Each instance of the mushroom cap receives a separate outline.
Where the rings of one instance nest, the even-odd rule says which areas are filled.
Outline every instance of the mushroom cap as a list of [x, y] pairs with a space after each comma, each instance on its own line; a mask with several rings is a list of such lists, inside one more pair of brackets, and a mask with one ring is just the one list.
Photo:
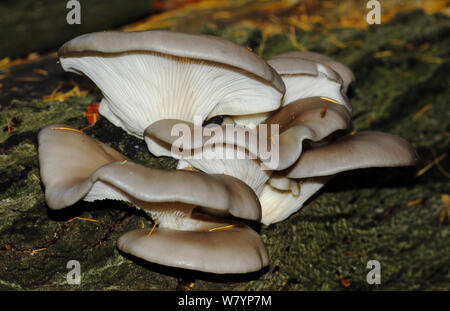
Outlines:
[[285, 174], [280, 174], [274, 173], [276, 174], [272, 174], [267, 182], [268, 185], [277, 190], [286, 191], [290, 191], [294, 196], [298, 196], [300, 192], [300, 187], [298, 181], [299, 180], [292, 179], [285, 176]]
[[324, 65], [328, 66], [338, 74], [342, 80], [343, 84], [343, 89], [346, 93], [349, 85], [356, 80], [354, 74], [350, 68], [342, 63], [338, 62], [327, 56], [319, 53], [308, 51], [292, 51], [287, 53], [279, 54], [272, 58], [274, 60], [280, 58], [297, 58], [309, 61], [320, 63]]
[[[115, 125], [124, 129], [127, 133], [142, 139], [146, 127], [159, 119], [174, 118], [191, 121], [197, 116], [203, 120], [219, 115], [228, 115], [251, 114], [274, 110], [280, 107], [285, 88], [284, 83], [275, 71], [263, 59], [241, 46], [223, 39], [210, 36], [151, 30], [143, 32], [99, 32], [80, 36], [63, 45], [59, 51], [60, 61], [64, 70], [86, 75], [99, 87], [104, 96], [99, 107], [99, 113]], [[162, 150], [156, 142], [147, 137], [146, 142], [150, 151], [159, 157]]]
[[303, 140], [310, 140], [316, 142], [321, 140], [337, 130], [341, 130], [348, 129], [351, 124], [351, 116], [349, 111], [342, 105], [334, 101], [324, 97], [312, 97], [298, 100], [280, 109], [264, 122], [264, 124], [279, 124], [279, 166], [273, 169], [282, 170], [287, 168], [294, 164], [301, 156], [303, 148]]
[[[170, 150], [173, 143], [183, 143], [182, 148], [196, 150], [194, 149], [204, 148], [205, 145], [220, 144], [228, 144], [235, 145], [244, 149], [248, 149], [249, 135], [253, 134], [257, 135], [256, 130], [252, 129], [236, 124], [232, 124], [216, 125], [213, 127], [204, 128], [191, 122], [177, 119], [162, 119], [150, 124], [145, 130], [146, 137], [150, 137], [159, 141], [166, 149]], [[173, 131], [178, 133], [179, 129], [181, 134], [180, 136], [172, 134]], [[216, 135], [215, 129], [224, 134], [222, 135]], [[194, 135], [200, 131], [201, 131], [199, 138]], [[175, 157], [178, 155], [170, 154]], [[185, 134], [189, 136], [182, 136]]]
[[[164, 119], [156, 122], [147, 127], [145, 134], [160, 142], [160, 146], [164, 146], [166, 151], [163, 153], [180, 159], [179, 165], [186, 166], [186, 163], [208, 174], [224, 174], [232, 176], [241, 180], [253, 189], [256, 194], [260, 193], [264, 184], [270, 176], [271, 172], [262, 169], [260, 164], [257, 158], [257, 154], [249, 152], [249, 143], [247, 138], [250, 136], [249, 132], [253, 132], [257, 139], [257, 131], [237, 125], [226, 125], [204, 128], [182, 120]], [[187, 138], [172, 135], [172, 129], [180, 125], [184, 126], [190, 134]], [[182, 138], [183, 146], [182, 144], [183, 152], [174, 154], [171, 152], [172, 145]], [[199, 142], [195, 141], [195, 131], [201, 131]], [[219, 135], [212, 131], [216, 129], [220, 130], [223, 135]], [[229, 133], [233, 134], [236, 133], [237, 140]], [[182, 154], [187, 151], [187, 157]]]
[[126, 32], [118, 31], [107, 31], [90, 33], [78, 36], [63, 45], [58, 51], [59, 57], [63, 57], [100, 53], [111, 54], [118, 53], [141, 52], [148, 52], [159, 53], [179, 57], [211, 62], [232, 67], [240, 71], [244, 71], [248, 74], [257, 76], [267, 83], [272, 85], [282, 93], [285, 91], [285, 87], [281, 79], [272, 67], [268, 66], [266, 62], [256, 54], [249, 51], [245, 48], [231, 41], [215, 36], [200, 34], [192, 34], [176, 32], [164, 30], [151, 30], [149, 31]]
[[[166, 150], [165, 154], [170, 155], [169, 151], [173, 143], [178, 141], [180, 137], [172, 135], [172, 130], [178, 125], [184, 125], [190, 134], [191, 141], [183, 141], [183, 147], [193, 149], [202, 147], [208, 144], [231, 144], [238, 148], [249, 151], [250, 155], [263, 161], [264, 169], [283, 170], [294, 164], [300, 157], [303, 149], [302, 145], [304, 140], [319, 141], [338, 130], [348, 129], [351, 124], [351, 114], [343, 105], [324, 97], [312, 97], [299, 100], [281, 108], [261, 124], [256, 127], [256, 135], [263, 135], [267, 140], [266, 146], [278, 147], [278, 161], [271, 163], [263, 157], [259, 149], [255, 151], [249, 148], [249, 141], [245, 135], [253, 130], [237, 124], [232, 127], [225, 125], [220, 126], [223, 135], [215, 136], [202, 135], [200, 141], [194, 141], [195, 137], [195, 129], [194, 124], [180, 120], [170, 119], [160, 120], [147, 127], [145, 131], [146, 137], [151, 137], [159, 141]], [[279, 139], [272, 139], [275, 135], [271, 133], [271, 125], [279, 125]], [[232, 132], [236, 133], [236, 139]]]
[[199, 172], [172, 170], [162, 170], [149, 168], [133, 163], [113, 149], [91, 138], [79, 131], [64, 125], [50, 125], [41, 130], [39, 134], [39, 158], [41, 175], [45, 188], [45, 195], [48, 206], [52, 209], [61, 209], [73, 204], [79, 200], [91, 201], [101, 199], [113, 199], [133, 202], [137, 201], [150, 202], [177, 202], [200, 206], [209, 211], [224, 214], [230, 214], [237, 217], [259, 221], [261, 216], [260, 204], [254, 192], [243, 182], [230, 176], [222, 175], [209, 175]]
[[[268, 60], [269, 64], [276, 70], [278, 74], [285, 75], [304, 75], [317, 76], [319, 72], [318, 70], [317, 63], [312, 60], [305, 59], [297, 55], [297, 53], [287, 53], [278, 55]], [[342, 84], [342, 79], [333, 69], [328, 66], [324, 64], [322, 68], [323, 72], [326, 76], [329, 79]]]
[[244, 273], [258, 271], [269, 264], [267, 251], [258, 234], [246, 225], [240, 224], [222, 230], [186, 231], [174, 230], [163, 228], [156, 228], [151, 235], [147, 237], [148, 229], [140, 229], [127, 232], [118, 239], [118, 248], [122, 251], [155, 263], [176, 267], [214, 273]]
[[[91, 186], [84, 181], [89, 180], [92, 173], [99, 168], [116, 161], [126, 161], [129, 159], [112, 148], [98, 141], [94, 140], [77, 130], [63, 124], [53, 124], [45, 127], [38, 133], [38, 153], [41, 179], [46, 188], [45, 195], [48, 206], [53, 209], [60, 209], [73, 204], [86, 194], [89, 190]], [[110, 196], [114, 196], [111, 192]]]
[[326, 63], [303, 57], [301, 53], [295, 52], [291, 52], [278, 55], [268, 60], [268, 63], [276, 70], [283, 80], [286, 86], [286, 91], [283, 104], [284, 106], [296, 100], [309, 97], [320, 96], [328, 97], [342, 104], [351, 112], [352, 110], [351, 103], [345, 94], [342, 77]]
[[291, 178], [304, 178], [318, 176], [324, 176], [336, 174], [343, 171], [372, 167], [385, 167], [406, 166], [415, 165], [418, 160], [418, 155], [412, 146], [405, 140], [398, 136], [381, 132], [369, 131], [364, 131], [352, 135], [348, 135], [330, 144], [314, 148], [304, 152], [296, 164], [290, 170], [287, 176]]

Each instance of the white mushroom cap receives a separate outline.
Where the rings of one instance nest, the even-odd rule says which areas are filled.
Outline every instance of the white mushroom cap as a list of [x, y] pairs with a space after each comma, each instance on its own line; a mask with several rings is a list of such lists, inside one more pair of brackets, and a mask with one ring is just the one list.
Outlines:
[[[167, 31], [147, 31], [143, 32], [102, 32], [83, 35], [76, 38], [63, 45], [58, 52], [63, 70], [84, 74], [96, 83], [104, 95], [99, 111], [114, 124], [121, 127], [132, 135], [142, 138], [146, 127], [159, 119], [172, 118], [193, 121], [194, 116], [200, 116], [203, 120], [216, 115], [234, 115], [256, 113], [274, 110], [279, 107], [285, 90], [283, 82], [276, 72], [261, 58], [244, 47], [223, 39], [211, 36], [186, 34]], [[151, 152], [158, 151], [152, 150], [152, 144], [147, 141]]]
[[[254, 159], [206, 159], [203, 155], [208, 148], [214, 141], [225, 149], [248, 150], [249, 145], [247, 139], [239, 140], [239, 137], [246, 137], [245, 132], [250, 130], [244, 126], [237, 125], [231, 129], [239, 133], [245, 133], [237, 136], [238, 140], [227, 140], [231, 135], [226, 134], [229, 128], [224, 125], [220, 126], [221, 131], [224, 135], [219, 137], [206, 135], [202, 130], [201, 145], [195, 146], [193, 141], [189, 141], [187, 146], [183, 144], [183, 149], [193, 149], [188, 155], [192, 158], [182, 158], [192, 166], [207, 173], [219, 173], [231, 175], [243, 181], [251, 187], [259, 197], [265, 184], [269, 179], [271, 172], [265, 168], [283, 170], [294, 164], [300, 157], [303, 149], [302, 145], [304, 140], [319, 141], [338, 130], [347, 129], [350, 125], [350, 113], [345, 107], [326, 98], [313, 97], [296, 101], [280, 109], [264, 122], [269, 131], [271, 124], [278, 124], [280, 130], [279, 139], [272, 139], [272, 133], [264, 132], [260, 124], [257, 128], [257, 135], [264, 134], [267, 140], [267, 146], [271, 146], [272, 143], [279, 144], [279, 163], [273, 163], [264, 162], [263, 168], [259, 160], [261, 155], [258, 149], [256, 154], [251, 154]], [[156, 121], [146, 129], [146, 135], [160, 142], [161, 148], [165, 148], [165, 154], [169, 155], [173, 143], [177, 141], [178, 137], [172, 135], [172, 129], [178, 125], [186, 125], [193, 140], [195, 131], [194, 124], [179, 120], [169, 119]], [[196, 160], [193, 155], [199, 155]]]
[[246, 273], [260, 270], [269, 264], [267, 251], [258, 234], [246, 225], [225, 223], [215, 225], [216, 229], [210, 223], [210, 228], [199, 231], [184, 231], [161, 228], [157, 229], [148, 237], [148, 229], [139, 229], [128, 232], [120, 237], [117, 245], [120, 250], [151, 262], [176, 267], [214, 273]]
[[351, 104], [345, 93], [341, 76], [326, 62], [314, 60], [314, 57], [307, 57], [301, 52], [291, 52], [278, 55], [268, 60], [268, 62], [279, 74], [282, 78], [286, 86], [286, 93], [283, 101], [283, 105], [287, 105], [297, 100], [310, 97], [321, 96], [330, 98], [345, 106], [351, 113], [352, 109]]
[[292, 51], [275, 56], [274, 58], [279, 57], [287, 57], [298, 58], [322, 64], [327, 66], [334, 70], [340, 77], [343, 83], [343, 92], [346, 93], [349, 85], [356, 80], [355, 76], [351, 69], [347, 66], [325, 55], [316, 52], [306, 51]]

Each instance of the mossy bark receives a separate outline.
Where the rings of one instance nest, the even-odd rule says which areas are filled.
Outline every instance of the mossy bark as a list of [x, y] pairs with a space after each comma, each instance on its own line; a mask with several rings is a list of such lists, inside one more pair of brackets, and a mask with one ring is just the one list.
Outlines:
[[[422, 159], [422, 164], [415, 168], [369, 169], [340, 174], [298, 212], [283, 222], [260, 229], [260, 233], [267, 246], [271, 261], [269, 267], [257, 273], [240, 276], [206, 274], [154, 265], [120, 253], [116, 248], [116, 241], [121, 234], [142, 225], [142, 215], [122, 203], [107, 201], [90, 203], [80, 202], [64, 211], [54, 212], [46, 207], [38, 166], [36, 138], [39, 129], [50, 123], [64, 123], [81, 129], [88, 125], [83, 113], [91, 102], [100, 99], [99, 91], [92, 91], [86, 96], [69, 98], [63, 102], [42, 102], [42, 96], [49, 94], [59, 81], [83, 81], [73, 75], [61, 73], [52, 57], [11, 69], [11, 77], [3, 80], [0, 139], [0, 289], [80, 290], [172, 290], [176, 289], [213, 290], [246, 290], [433, 289], [450, 290], [450, 254], [448, 209], [441, 196], [450, 192], [448, 175], [449, 161], [450, 124], [448, 74], [450, 67], [450, 53], [449, 18], [441, 15], [429, 15], [417, 11], [401, 15], [392, 21], [364, 30], [345, 28], [330, 29], [327, 33], [296, 31], [296, 39], [309, 49], [327, 54], [349, 65], [358, 79], [349, 92], [354, 109], [353, 130], [381, 130], [402, 136], [416, 147]], [[173, 168], [176, 163], [173, 159], [151, 157], [143, 142], [126, 134], [101, 117], [95, 125], [84, 130], [87, 134], [112, 146], [138, 162], [152, 167]], [[265, 39], [263, 57], [295, 49], [285, 35], [273, 35]], [[258, 49], [263, 38], [260, 29], [240, 29], [240, 44]], [[68, 260], [78, 260], [81, 264], [81, 285], [68, 285], [66, 279]], [[51, 74], [40, 83], [17, 84], [13, 77], [32, 75], [35, 68], [45, 68]], [[381, 285], [369, 285], [366, 281], [368, 260], [378, 260], [381, 265]], [[204, 31], [227, 37], [234, 30], [232, 26], [204, 27]], [[361, 42], [357, 45], [339, 48], [328, 39], [331, 35], [341, 42]], [[97, 219], [98, 223], [80, 220], [67, 221], [76, 216]], [[417, 171], [428, 164], [432, 167], [417, 178]], [[32, 256], [31, 250], [39, 250]]]

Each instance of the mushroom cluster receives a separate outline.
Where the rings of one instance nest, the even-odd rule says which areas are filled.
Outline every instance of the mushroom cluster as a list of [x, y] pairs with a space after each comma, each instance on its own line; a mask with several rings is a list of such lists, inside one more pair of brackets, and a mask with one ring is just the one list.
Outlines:
[[[103, 95], [99, 110], [101, 115], [130, 134], [145, 140], [150, 152], [157, 156], [174, 156], [172, 150], [177, 137], [172, 130], [176, 124], [192, 129], [200, 127], [199, 141], [182, 146], [191, 156], [180, 155], [177, 170], [159, 170], [138, 165], [115, 150], [75, 129], [61, 124], [50, 125], [39, 132], [39, 160], [46, 201], [50, 209], [62, 209], [80, 200], [91, 201], [109, 199], [127, 202], [149, 215], [158, 226], [154, 230], [138, 229], [124, 234], [118, 241], [118, 248], [122, 251], [158, 264], [215, 273], [245, 273], [259, 270], [269, 264], [267, 251], [258, 234], [241, 220], [248, 220], [267, 225], [284, 220], [296, 211], [329, 180], [339, 172], [361, 168], [414, 165], [418, 157], [411, 145], [398, 136], [372, 131], [335, 135], [350, 129], [352, 107], [346, 93], [348, 86], [356, 78], [348, 67], [325, 56], [311, 52], [292, 52], [281, 54], [266, 61], [244, 47], [218, 37], [162, 31], [139, 32], [99, 32], [80, 36], [63, 45], [58, 52], [64, 70], [86, 75], [99, 87]], [[217, 137], [211, 145], [211, 131], [228, 132], [233, 131], [252, 132], [259, 138], [258, 142], [277, 152], [277, 162], [268, 166], [266, 156], [258, 149], [253, 157], [235, 158], [210, 158], [203, 155], [220, 146], [226, 153], [240, 150], [247, 155], [251, 153], [246, 136], [230, 140], [228, 135]], [[273, 125], [278, 131], [272, 133]]]

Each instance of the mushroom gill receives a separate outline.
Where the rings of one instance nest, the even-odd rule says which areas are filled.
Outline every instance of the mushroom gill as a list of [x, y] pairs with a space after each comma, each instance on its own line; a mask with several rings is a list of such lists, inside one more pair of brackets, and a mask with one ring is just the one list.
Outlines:
[[[221, 38], [205, 35], [197, 35], [165, 31], [154, 30], [139, 32], [101, 32], [82, 35], [64, 44], [58, 51], [61, 64], [64, 70], [86, 75], [99, 87], [104, 96], [100, 105], [99, 112], [115, 125], [121, 127], [130, 134], [142, 139], [145, 128], [157, 120], [171, 118], [192, 121], [196, 115], [203, 120], [219, 115], [234, 115], [258, 113], [277, 109], [280, 105], [285, 90], [284, 83], [275, 71], [263, 59], [239, 45]], [[145, 137], [150, 152], [159, 156], [164, 151], [152, 137]]]
[[45, 190], [46, 201], [50, 209], [61, 209], [71, 205], [80, 200], [91, 201], [108, 199], [125, 201], [148, 214], [160, 226], [149, 234], [149, 230], [134, 230], [123, 235], [118, 242], [118, 248], [125, 252], [155, 263], [177, 267], [216, 273], [245, 273], [259, 270], [268, 264], [267, 250], [257, 233], [233, 217], [257, 221], [261, 220], [261, 210], [259, 202], [253, 191], [244, 183], [235, 178], [224, 175], [209, 175], [199, 172], [176, 170], [162, 170], [149, 168], [136, 164], [106, 145], [87, 136], [82, 132], [62, 124], [54, 124], [46, 127], [40, 131], [38, 139], [40, 171]]

